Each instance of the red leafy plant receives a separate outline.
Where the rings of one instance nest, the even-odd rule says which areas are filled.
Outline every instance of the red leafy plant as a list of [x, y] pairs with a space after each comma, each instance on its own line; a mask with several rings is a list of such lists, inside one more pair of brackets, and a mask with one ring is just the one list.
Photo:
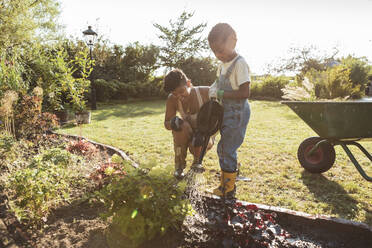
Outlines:
[[69, 152], [74, 154], [87, 156], [91, 156], [97, 152], [97, 150], [96, 146], [85, 140], [81, 139], [78, 140], [69, 142], [67, 149]]
[[277, 215], [273, 212], [269, 213], [259, 209], [256, 205], [252, 204], [244, 205], [239, 202], [234, 202], [226, 206], [226, 210], [224, 218], [216, 218], [217, 214], [211, 219], [213, 222], [217, 223], [216, 227], [210, 229], [212, 235], [221, 239], [219, 242], [224, 244], [224, 247], [260, 248], [279, 247], [288, 247], [286, 246], [274, 246], [274, 244], [278, 244], [285, 243], [286, 238], [290, 237], [290, 235], [276, 223]]

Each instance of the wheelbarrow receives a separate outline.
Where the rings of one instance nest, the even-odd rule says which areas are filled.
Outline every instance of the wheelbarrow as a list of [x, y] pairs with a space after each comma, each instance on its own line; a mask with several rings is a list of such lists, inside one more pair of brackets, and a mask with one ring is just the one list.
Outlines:
[[348, 146], [355, 146], [359, 148], [372, 163], [372, 155], [357, 141], [368, 140], [372, 140], [372, 101], [354, 101], [332, 102], [328, 101], [316, 102], [286, 101], [280, 102], [286, 105], [292, 109], [303, 121], [319, 135], [319, 137], [311, 137], [306, 139], [300, 144], [297, 154], [299, 162], [303, 168], [312, 173], [322, 173], [327, 171], [333, 166], [336, 156], [334, 146], [340, 145], [346, 153], [356, 168], [363, 178], [370, 182], [372, 181], [372, 177], [368, 176], [351, 151]]

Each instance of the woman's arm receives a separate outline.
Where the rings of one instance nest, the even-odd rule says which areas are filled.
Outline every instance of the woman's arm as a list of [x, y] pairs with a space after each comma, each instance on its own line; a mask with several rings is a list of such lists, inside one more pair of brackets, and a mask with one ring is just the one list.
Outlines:
[[177, 109], [176, 102], [172, 97], [168, 97], [167, 101], [166, 102], [166, 108], [165, 113], [164, 126], [167, 130], [171, 130], [170, 121], [174, 116], [176, 116]]

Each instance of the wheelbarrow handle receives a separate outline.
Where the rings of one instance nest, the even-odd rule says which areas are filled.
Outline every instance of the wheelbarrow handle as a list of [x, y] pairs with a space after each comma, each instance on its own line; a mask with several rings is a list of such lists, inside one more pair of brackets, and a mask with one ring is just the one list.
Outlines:
[[350, 150], [347, 146], [348, 145], [353, 145], [358, 147], [369, 159], [372, 163], [372, 157], [366, 149], [360, 144], [356, 142], [352, 141], [349, 141], [345, 142], [341, 142], [339, 143], [346, 153], [356, 168], [363, 178], [370, 182], [372, 182], [372, 177], [368, 176]]

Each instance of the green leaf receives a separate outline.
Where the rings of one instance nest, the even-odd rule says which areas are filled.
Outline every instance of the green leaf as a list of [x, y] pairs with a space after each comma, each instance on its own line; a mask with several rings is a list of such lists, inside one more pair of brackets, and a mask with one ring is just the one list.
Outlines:
[[138, 212], [138, 210], [136, 209], [132, 212], [131, 217], [133, 219], [137, 216]]

